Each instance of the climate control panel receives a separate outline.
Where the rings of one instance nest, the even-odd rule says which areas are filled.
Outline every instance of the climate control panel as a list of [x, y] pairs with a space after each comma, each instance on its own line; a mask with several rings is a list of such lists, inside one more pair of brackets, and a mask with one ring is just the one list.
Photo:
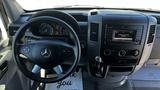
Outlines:
[[130, 56], [138, 56], [139, 54], [139, 50], [135, 49], [136, 50], [125, 50], [121, 49], [123, 50], [119, 50], [115, 51], [117, 50], [105, 49], [104, 52], [104, 56], [108, 57], [106, 56], [113, 56], [111, 55], [115, 56], [117, 53], [117, 56], [121, 57]]

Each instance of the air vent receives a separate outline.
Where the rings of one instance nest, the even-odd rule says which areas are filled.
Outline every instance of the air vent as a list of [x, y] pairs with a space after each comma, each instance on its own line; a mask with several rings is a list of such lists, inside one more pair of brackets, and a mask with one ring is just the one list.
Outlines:
[[71, 13], [71, 14], [77, 21], [82, 22], [87, 22], [88, 21], [88, 17], [86, 13], [86, 15], [82, 13], [77, 13], [75, 14]]
[[97, 15], [99, 13], [97, 11], [93, 11], [92, 13], [91, 11], [91, 15]]
[[157, 20], [157, 24], [160, 24], [160, 16], [155, 16], [154, 14], [154, 16]]
[[155, 28], [156, 26], [155, 25], [151, 25], [150, 28], [149, 35], [148, 39], [147, 44], [150, 43], [152, 43], [155, 35]]
[[14, 36], [16, 32], [17, 32], [20, 27], [20, 25], [18, 25], [10, 24], [9, 27], [9, 34], [10, 36]]
[[97, 23], [91, 23], [90, 26], [90, 40], [94, 41], [98, 41], [98, 34], [99, 24]]

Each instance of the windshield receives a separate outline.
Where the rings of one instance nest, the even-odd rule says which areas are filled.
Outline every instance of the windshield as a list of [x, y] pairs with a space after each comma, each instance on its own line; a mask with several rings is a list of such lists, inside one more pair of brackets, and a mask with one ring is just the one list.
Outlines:
[[91, 7], [94, 8], [98, 7], [101, 8], [99, 7], [108, 8], [120, 8], [139, 9], [150, 10], [159, 11], [160, 9], [160, 0], [15, 0], [26, 10], [30, 10], [28, 11], [33, 10], [43, 9], [52, 8], [63, 8], [61, 7], [68, 8], [66, 7], [72, 8], [79, 7], [84, 8], [89, 7], [87, 8]]

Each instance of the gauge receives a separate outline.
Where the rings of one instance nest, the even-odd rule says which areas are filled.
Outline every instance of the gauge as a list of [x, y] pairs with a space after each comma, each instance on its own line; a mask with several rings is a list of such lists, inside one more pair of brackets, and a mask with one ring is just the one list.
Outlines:
[[54, 29], [54, 36], [63, 36], [61, 37], [68, 35], [67, 32], [64, 27], [61, 26], [57, 24], [52, 24], [52, 25]]
[[40, 35], [46, 36], [49, 35], [49, 36], [53, 35], [53, 29], [51, 25], [46, 23], [42, 23], [39, 28], [39, 31], [38, 31]]

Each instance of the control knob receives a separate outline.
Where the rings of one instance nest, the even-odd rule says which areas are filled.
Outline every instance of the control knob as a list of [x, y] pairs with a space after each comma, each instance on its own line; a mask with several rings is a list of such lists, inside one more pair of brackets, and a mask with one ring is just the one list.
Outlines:
[[139, 54], [139, 50], [135, 49], [137, 50], [133, 50], [133, 54], [134, 56], [138, 56]]
[[112, 53], [110, 49], [106, 49], [105, 51], [104, 49], [104, 55], [107, 56], [111, 55], [111, 53]]
[[119, 57], [124, 56], [126, 55], [126, 51], [125, 50], [121, 50], [118, 52], [118, 56], [121, 56]]

